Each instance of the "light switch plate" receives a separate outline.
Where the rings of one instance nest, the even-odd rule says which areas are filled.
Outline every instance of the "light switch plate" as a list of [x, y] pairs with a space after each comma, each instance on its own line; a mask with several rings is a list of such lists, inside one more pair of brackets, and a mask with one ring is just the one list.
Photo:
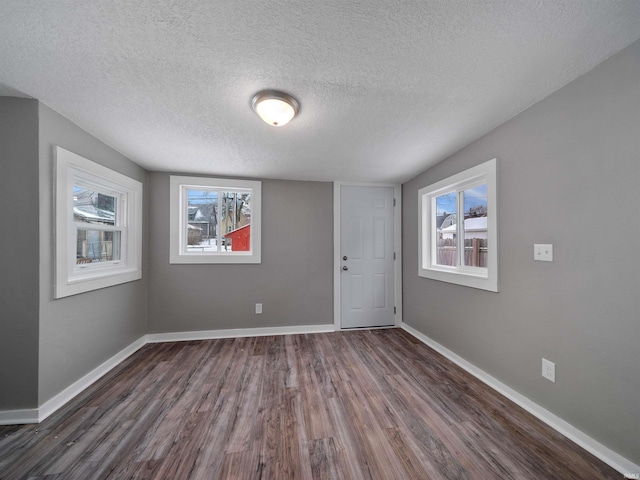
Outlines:
[[538, 261], [542, 261], [553, 262], [553, 244], [534, 244], [534, 260]]

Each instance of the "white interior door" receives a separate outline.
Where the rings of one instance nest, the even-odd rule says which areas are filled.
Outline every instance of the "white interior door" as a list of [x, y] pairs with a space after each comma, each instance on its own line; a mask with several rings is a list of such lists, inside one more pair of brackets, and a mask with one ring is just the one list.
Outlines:
[[390, 326], [395, 324], [394, 307], [394, 191], [393, 187], [370, 187], [342, 185], [340, 193], [340, 262], [341, 328], [348, 328]]

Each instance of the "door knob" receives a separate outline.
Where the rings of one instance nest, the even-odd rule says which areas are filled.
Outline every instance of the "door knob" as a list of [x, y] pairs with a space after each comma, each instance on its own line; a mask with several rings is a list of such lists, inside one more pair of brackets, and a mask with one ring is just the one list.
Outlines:
[[347, 271], [348, 269], [348, 268], [346, 265], [342, 267], [342, 270]]
[[346, 255], [345, 256], [344, 255], [342, 259], [344, 260], [342, 261], [346, 261], [348, 259]]

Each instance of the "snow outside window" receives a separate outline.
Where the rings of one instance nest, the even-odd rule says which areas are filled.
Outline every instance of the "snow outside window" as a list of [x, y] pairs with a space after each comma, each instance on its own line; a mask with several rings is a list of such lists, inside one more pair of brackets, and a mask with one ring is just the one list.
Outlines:
[[419, 276], [446, 282], [497, 292], [498, 288], [497, 255], [497, 160], [493, 159], [470, 169], [423, 188], [419, 190]]
[[56, 270], [55, 299], [136, 280], [141, 278], [142, 190], [141, 183], [64, 149], [56, 146]]
[[170, 176], [170, 263], [261, 263], [261, 182], [254, 181], [198, 177]]

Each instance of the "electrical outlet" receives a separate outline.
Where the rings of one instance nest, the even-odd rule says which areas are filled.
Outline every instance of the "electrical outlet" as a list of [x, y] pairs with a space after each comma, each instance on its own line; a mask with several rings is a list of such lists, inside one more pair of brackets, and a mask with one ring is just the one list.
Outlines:
[[260, 303], [256, 303], [255, 308], [255, 314], [262, 314], [262, 304]]
[[555, 364], [546, 359], [542, 358], [542, 376], [550, 381], [555, 383]]
[[534, 260], [539, 261], [544, 261], [553, 262], [553, 244], [534, 244]]

